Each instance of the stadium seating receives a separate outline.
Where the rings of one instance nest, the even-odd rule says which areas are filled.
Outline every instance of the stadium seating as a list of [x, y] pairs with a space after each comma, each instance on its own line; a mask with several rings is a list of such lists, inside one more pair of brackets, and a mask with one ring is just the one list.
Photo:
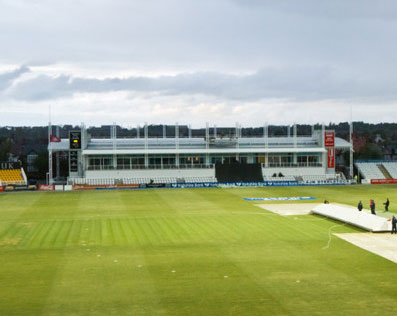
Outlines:
[[328, 174], [324, 175], [302, 175], [301, 178], [301, 182], [304, 184], [337, 184], [346, 183], [346, 180], [343, 175], [339, 174]]
[[378, 165], [381, 163], [377, 162], [357, 162], [356, 165], [363, 178], [368, 179], [384, 179], [386, 178], [379, 168]]
[[[181, 178], [171, 177], [145, 177], [113, 179], [99, 179], [77, 178], [69, 178], [68, 184], [104, 185], [127, 184], [147, 184], [151, 183], [156, 184], [189, 183], [218, 183], [216, 177], [204, 176], [202, 177], [185, 177]], [[314, 175], [290, 176], [278, 177], [264, 176], [264, 181], [275, 181], [277, 182], [296, 181], [302, 184], [339, 184], [346, 183], [346, 179], [340, 174], [333, 175]]]
[[200, 183], [205, 182], [216, 183], [217, 181], [215, 177], [211, 177], [205, 176], [207, 177], [186, 177], [182, 178], [170, 177], [134, 178], [110, 179], [98, 179], [76, 178], [70, 178], [68, 183], [74, 185], [80, 185], [84, 184], [91, 185], [103, 185], [126, 184], [149, 184], [147, 183], [159, 184], [166, 183], [164, 184], [179, 183]]
[[383, 162], [382, 164], [386, 169], [388, 171], [392, 178], [397, 179], [397, 162]]
[[311, 175], [302, 175], [304, 174], [297, 176], [287, 175], [283, 177], [264, 176], [264, 181], [297, 181], [302, 184], [325, 184], [346, 183], [346, 180], [343, 175], [337, 174], [333, 174]]
[[263, 176], [264, 181], [296, 181], [296, 178], [293, 176], [287, 176], [289, 175], [282, 177], [265, 176]]
[[3, 184], [25, 184], [25, 182], [22, 176], [21, 170], [19, 169], [0, 169], [0, 182]]

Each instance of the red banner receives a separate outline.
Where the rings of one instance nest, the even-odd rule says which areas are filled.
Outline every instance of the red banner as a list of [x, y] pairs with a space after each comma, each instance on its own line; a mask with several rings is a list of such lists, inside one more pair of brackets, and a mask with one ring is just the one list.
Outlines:
[[61, 141], [60, 137], [58, 137], [55, 135], [50, 135], [50, 142], [61, 142]]
[[371, 179], [371, 184], [397, 184], [397, 179]]
[[327, 159], [328, 157], [328, 168], [335, 168], [335, 148], [327, 148], [328, 155]]
[[0, 192], [3, 192], [4, 190], [4, 186], [0, 186]]
[[334, 147], [335, 145], [335, 132], [333, 131], [326, 131], [324, 134], [325, 143], [325, 147]]
[[54, 191], [54, 185], [39, 185], [39, 190], [42, 191]]

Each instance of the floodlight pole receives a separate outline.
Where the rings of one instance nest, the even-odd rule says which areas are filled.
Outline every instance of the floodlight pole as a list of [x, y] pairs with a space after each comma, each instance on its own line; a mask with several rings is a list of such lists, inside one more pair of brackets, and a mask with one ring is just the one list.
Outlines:
[[53, 165], [52, 156], [53, 156], [51, 144], [51, 134], [52, 130], [51, 121], [51, 109], [50, 107], [49, 113], [49, 117], [50, 117], [49, 121], [48, 130], [48, 154], [49, 152], [48, 161], [49, 165], [48, 178], [48, 182], [47, 184], [51, 185], [53, 182]]
[[[60, 159], [59, 155], [60, 153], [59, 150], [56, 154], [56, 179], [60, 180], [59, 179], [60, 175]], [[60, 138], [60, 130], [59, 126], [56, 126], [56, 137], [59, 138]]]
[[349, 160], [350, 164], [349, 169], [349, 173], [350, 179], [353, 179], [354, 174], [353, 165], [353, 123], [351, 119], [350, 124], [350, 129], [349, 133], [350, 137], [350, 155]]
[[236, 138], [236, 159], [238, 162], [240, 158], [239, 157], [239, 146], [240, 130], [241, 127], [238, 122], [236, 122], [235, 132]]

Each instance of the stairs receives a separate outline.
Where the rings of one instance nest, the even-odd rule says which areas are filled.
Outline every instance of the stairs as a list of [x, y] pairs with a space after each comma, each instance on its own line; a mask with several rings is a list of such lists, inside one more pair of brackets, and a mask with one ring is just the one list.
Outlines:
[[384, 164], [379, 164], [377, 165], [379, 169], [385, 177], [387, 179], [391, 179], [393, 178], [387, 170], [383, 165]]

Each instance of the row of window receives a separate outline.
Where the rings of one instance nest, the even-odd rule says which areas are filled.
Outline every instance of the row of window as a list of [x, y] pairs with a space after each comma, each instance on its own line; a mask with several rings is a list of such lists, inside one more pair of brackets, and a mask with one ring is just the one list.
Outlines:
[[[265, 163], [265, 156], [257, 155], [235, 157], [237, 155], [211, 155], [209, 158], [211, 164], [222, 163], [230, 163], [237, 162], [245, 164], [246, 163]], [[120, 155], [116, 156], [117, 166], [130, 166], [145, 165], [145, 160], [144, 156], [135, 156]], [[176, 165], [176, 155], [149, 155], [148, 160], [149, 165]], [[179, 155], [179, 165], [200, 165], [206, 163], [205, 155]], [[268, 165], [286, 164], [290, 164], [294, 162], [292, 154], [282, 154], [278, 155], [268, 155]], [[93, 156], [88, 158], [88, 166], [113, 166], [113, 156]], [[308, 163], [309, 164], [320, 162], [319, 155], [314, 154], [312, 155], [307, 155], [297, 154], [297, 163], [302, 164]]]

